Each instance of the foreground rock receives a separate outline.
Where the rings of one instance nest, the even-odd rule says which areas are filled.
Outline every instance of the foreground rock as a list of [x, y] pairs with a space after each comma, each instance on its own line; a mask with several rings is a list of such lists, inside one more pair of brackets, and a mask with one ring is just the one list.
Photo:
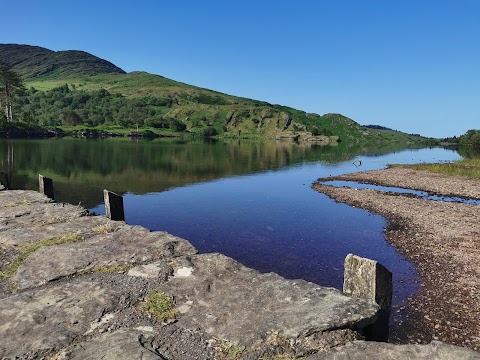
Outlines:
[[[236, 345], [239, 349], [268, 347], [267, 340], [276, 337], [285, 342], [276, 351], [310, 352], [348, 342], [359, 337], [364, 328], [376, 321], [378, 306], [369, 300], [350, 298], [331, 288], [323, 288], [307, 282], [286, 280], [275, 274], [260, 274], [221, 254], [196, 255], [196, 250], [186, 241], [163, 232], [150, 232], [146, 229], [87, 215], [84, 209], [72, 205], [51, 203], [48, 199], [35, 193], [3, 191], [0, 195], [0, 217], [3, 221], [0, 236], [2, 281], [0, 307], [0, 357], [5, 358], [32, 358], [58, 355], [85, 358], [90, 356], [82, 351], [92, 345], [92, 356], [120, 339], [125, 344], [118, 347], [124, 358], [138, 354], [171, 358], [221, 358], [226, 349]], [[174, 319], [158, 320], [141, 309], [145, 299], [151, 293], [162, 294], [171, 300], [176, 312]], [[168, 337], [167, 346], [162, 345]]]
[[52, 203], [35, 193], [2, 191], [0, 195], [0, 217], [3, 221], [0, 240], [0, 358], [5, 359], [234, 359], [244, 359], [304, 357], [361, 339], [365, 328], [376, 321], [379, 307], [370, 300], [350, 298], [331, 288], [326, 288], [301, 280], [287, 280], [275, 274], [262, 274], [220, 254], [197, 254], [191, 243], [163, 232], [150, 232], [146, 229], [91, 216], [79, 207]]
[[175, 271], [172, 279], [158, 288], [164, 292], [175, 296], [177, 307], [181, 315], [178, 324], [190, 328], [202, 327], [208, 333], [218, 338], [228, 339], [235, 343], [247, 346], [257, 345], [276, 332], [287, 338], [305, 338], [314, 334], [337, 329], [348, 328], [361, 331], [376, 320], [377, 305], [367, 300], [346, 297], [336, 289], [320, 287], [302, 280], [287, 280], [274, 273], [261, 274], [240, 264], [228, 257], [218, 254], [204, 254], [193, 257], [175, 260]]
[[[416, 265], [423, 282], [421, 293], [410, 300], [410, 313], [419, 315], [407, 320], [409, 328], [413, 330], [406, 340], [427, 343], [432, 340], [440, 340], [469, 347], [476, 350], [480, 350], [480, 262], [480, 254], [478, 247], [480, 228], [480, 207], [475, 205], [427, 200], [373, 190], [364, 190], [332, 187], [317, 182], [313, 188], [341, 202], [380, 214], [390, 221], [386, 232], [388, 241]], [[424, 172], [419, 172], [418, 179], [415, 171], [408, 169], [408, 177], [397, 183], [385, 183], [385, 177], [391, 175], [391, 170], [386, 170], [335, 177], [341, 180], [352, 180], [403, 187], [406, 180], [414, 188], [420, 190], [429, 190]], [[470, 179], [452, 177], [450, 183], [457, 183], [457, 188], [453, 187], [448, 194], [468, 194], [473, 197], [476, 190], [465, 189], [460, 191], [461, 187], [470, 182]], [[376, 174], [382, 181], [376, 179]]]
[[176, 257], [196, 254], [196, 250], [191, 244], [184, 240], [163, 232], [150, 232], [144, 228], [123, 226], [121, 229], [107, 234], [96, 235], [86, 240], [50, 246], [43, 247], [32, 254], [21, 264], [14, 279], [19, 289], [24, 289], [41, 285], [56, 279], [79, 273], [101, 271], [107, 269], [115, 270], [128, 268], [136, 264], [142, 264], [160, 260], [169, 261]]

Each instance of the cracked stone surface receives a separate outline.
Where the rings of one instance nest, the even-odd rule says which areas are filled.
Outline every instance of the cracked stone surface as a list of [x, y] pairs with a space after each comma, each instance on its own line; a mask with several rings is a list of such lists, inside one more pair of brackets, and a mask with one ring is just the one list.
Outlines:
[[369, 300], [349, 298], [336, 289], [323, 287], [301, 280], [287, 280], [274, 273], [262, 274], [244, 266], [232, 259], [220, 254], [203, 254], [177, 260], [174, 265], [174, 277], [168, 282], [161, 285], [159, 289], [175, 297], [176, 305], [181, 313], [178, 324], [190, 328], [200, 327], [213, 336], [229, 340], [234, 343], [249, 346], [260, 342], [276, 331], [287, 338], [308, 335], [319, 332], [342, 328], [362, 329], [376, 320], [378, 306]]
[[69, 344], [76, 338], [84, 333], [90, 328], [91, 324], [97, 321], [106, 313], [117, 310], [121, 305], [122, 300], [129, 295], [125, 288], [97, 282], [85, 281], [75, 281], [71, 283], [64, 283], [56, 286], [34, 291], [29, 291], [0, 300], [0, 317], [2, 321], [0, 325], [1, 340], [0, 345], [0, 358], [27, 357], [29, 353], [42, 354], [48, 354]]
[[152, 262], [161, 259], [168, 259], [185, 255], [192, 255], [196, 253], [195, 248], [188, 242], [164, 232], [150, 232], [144, 228], [138, 226], [134, 227], [123, 227], [119, 230], [111, 233], [98, 235], [84, 241], [44, 247], [27, 257], [20, 267], [14, 279], [20, 290], [44, 284], [52, 280], [87, 270], [94, 271], [103, 267], [123, 267], [138, 263]]
[[433, 341], [429, 344], [425, 345], [416, 345], [412, 344], [406, 345], [396, 345], [385, 343], [381, 343], [360, 341], [356, 341], [334, 349], [326, 353], [318, 353], [309, 357], [308, 360], [368, 360], [373, 359], [396, 360], [428, 360], [432, 359], [439, 360], [457, 360], [461, 359], [468, 360], [480, 359], [480, 353], [476, 352], [472, 350], [437, 341]]
[[10, 227], [0, 232], [0, 245], [9, 246], [19, 246], [46, 239], [59, 237], [65, 234], [77, 234], [83, 238], [90, 237], [97, 234], [97, 227], [101, 232], [101, 227], [106, 227], [115, 230], [126, 225], [120, 222], [111, 221], [103, 217], [97, 216], [81, 216], [83, 217], [74, 218], [71, 221], [44, 225], [40, 227], [24, 228], [26, 227]]
[[122, 329], [109, 333], [105, 333], [81, 343], [73, 345], [66, 349], [60, 352], [58, 360], [66, 359], [75, 360], [97, 360], [100, 354], [106, 355], [101, 359], [107, 359], [116, 360], [123, 359], [127, 360], [132, 359], [154, 360], [169, 359], [196, 359], [201, 360], [214, 359], [215, 349], [211, 345], [212, 342], [201, 333], [197, 331], [170, 326], [159, 329], [154, 332], [153, 327], [151, 330], [138, 328], [128, 328]]
[[14, 228], [26, 227], [30, 228], [34, 227], [38, 228], [38, 231], [42, 231], [42, 227], [48, 225], [68, 222], [75, 218], [86, 215], [87, 211], [81, 207], [67, 204], [48, 203], [45, 197], [45, 202], [41, 202], [42, 198], [35, 202], [24, 202], [20, 200], [16, 203], [3, 203], [5, 190], [0, 193], [0, 201], [2, 205], [0, 219], [0, 232]]

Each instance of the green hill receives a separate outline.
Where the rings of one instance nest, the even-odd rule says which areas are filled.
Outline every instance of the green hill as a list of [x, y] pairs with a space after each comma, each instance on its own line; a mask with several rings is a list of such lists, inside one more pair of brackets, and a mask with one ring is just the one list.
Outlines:
[[171, 80], [164, 77], [143, 72], [126, 73], [111, 63], [81, 51], [55, 51], [29, 45], [0, 44], [0, 57], [10, 63], [15, 71], [23, 76], [28, 91], [18, 99], [15, 108], [15, 118], [31, 125], [50, 126], [59, 126], [68, 131], [102, 130], [109, 132], [128, 132], [138, 127], [139, 131], [150, 131], [158, 134], [171, 136], [188, 135], [203, 137], [208, 136], [259, 138], [277, 138], [327, 142], [338, 141], [379, 141], [415, 142], [426, 141], [422, 137], [396, 132], [385, 133], [379, 130], [363, 127], [351, 119], [339, 114], [318, 115], [279, 105], [273, 105], [266, 102], [233, 96]]
[[46, 77], [50, 77], [54, 78], [84, 75], [90, 76], [100, 74], [125, 74], [125, 72], [111, 63], [83, 51], [59, 51], [57, 52], [36, 46], [9, 44], [0, 44], [0, 58], [13, 66], [14, 70], [27, 79], [31, 78]]

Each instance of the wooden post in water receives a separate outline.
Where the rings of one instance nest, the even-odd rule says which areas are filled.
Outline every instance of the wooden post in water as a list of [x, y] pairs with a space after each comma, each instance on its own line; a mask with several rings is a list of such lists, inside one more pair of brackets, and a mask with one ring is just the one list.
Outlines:
[[106, 217], [112, 220], [117, 221], [125, 221], [123, 201], [123, 198], [115, 193], [111, 192], [107, 190], [104, 190], [104, 200], [106, 213]]
[[10, 186], [8, 174], [4, 172], [0, 172], [0, 185], [2, 185], [4, 189], [10, 189]]
[[367, 298], [377, 303], [380, 307], [378, 315], [378, 320], [373, 324], [364, 329], [364, 335], [367, 340], [380, 341], [388, 341], [389, 329], [388, 325], [391, 307], [393, 289], [392, 280], [392, 273], [382, 265], [376, 261], [360, 257], [349, 253], [345, 259], [344, 281], [343, 290], [344, 294], [355, 297]]
[[52, 179], [42, 176], [44, 175], [39, 174], [39, 192], [45, 195], [49, 198], [53, 200], [54, 200], [54, 196], [53, 181]]

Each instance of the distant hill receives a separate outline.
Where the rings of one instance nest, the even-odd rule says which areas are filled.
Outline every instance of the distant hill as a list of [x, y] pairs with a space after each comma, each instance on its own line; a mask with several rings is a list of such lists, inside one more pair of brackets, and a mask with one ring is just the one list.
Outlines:
[[345, 141], [350, 142], [393, 142], [419, 142], [425, 139], [398, 132], [385, 133], [379, 130], [363, 127], [353, 120], [340, 114], [315, 114], [280, 105], [275, 105], [262, 101], [233, 96], [171, 80], [164, 77], [143, 72], [126, 73], [111, 63], [82, 51], [53, 51], [36, 46], [7, 44], [0, 44], [0, 57], [8, 62], [22, 75], [29, 90], [22, 97], [18, 98], [14, 112], [17, 119], [29, 124], [44, 126], [62, 126], [69, 131], [92, 128], [118, 132], [126, 128], [137, 128], [141, 131], [152, 131], [160, 135], [177, 136], [189, 135], [202, 137], [211, 136], [256, 138], [271, 138], [327, 142]]
[[12, 65], [14, 70], [27, 79], [52, 76], [57, 77], [65, 77], [81, 75], [91, 76], [101, 74], [125, 74], [125, 71], [107, 61], [82, 51], [60, 51], [56, 52], [48, 49], [36, 46], [12, 44], [0, 44], [0, 58]]

